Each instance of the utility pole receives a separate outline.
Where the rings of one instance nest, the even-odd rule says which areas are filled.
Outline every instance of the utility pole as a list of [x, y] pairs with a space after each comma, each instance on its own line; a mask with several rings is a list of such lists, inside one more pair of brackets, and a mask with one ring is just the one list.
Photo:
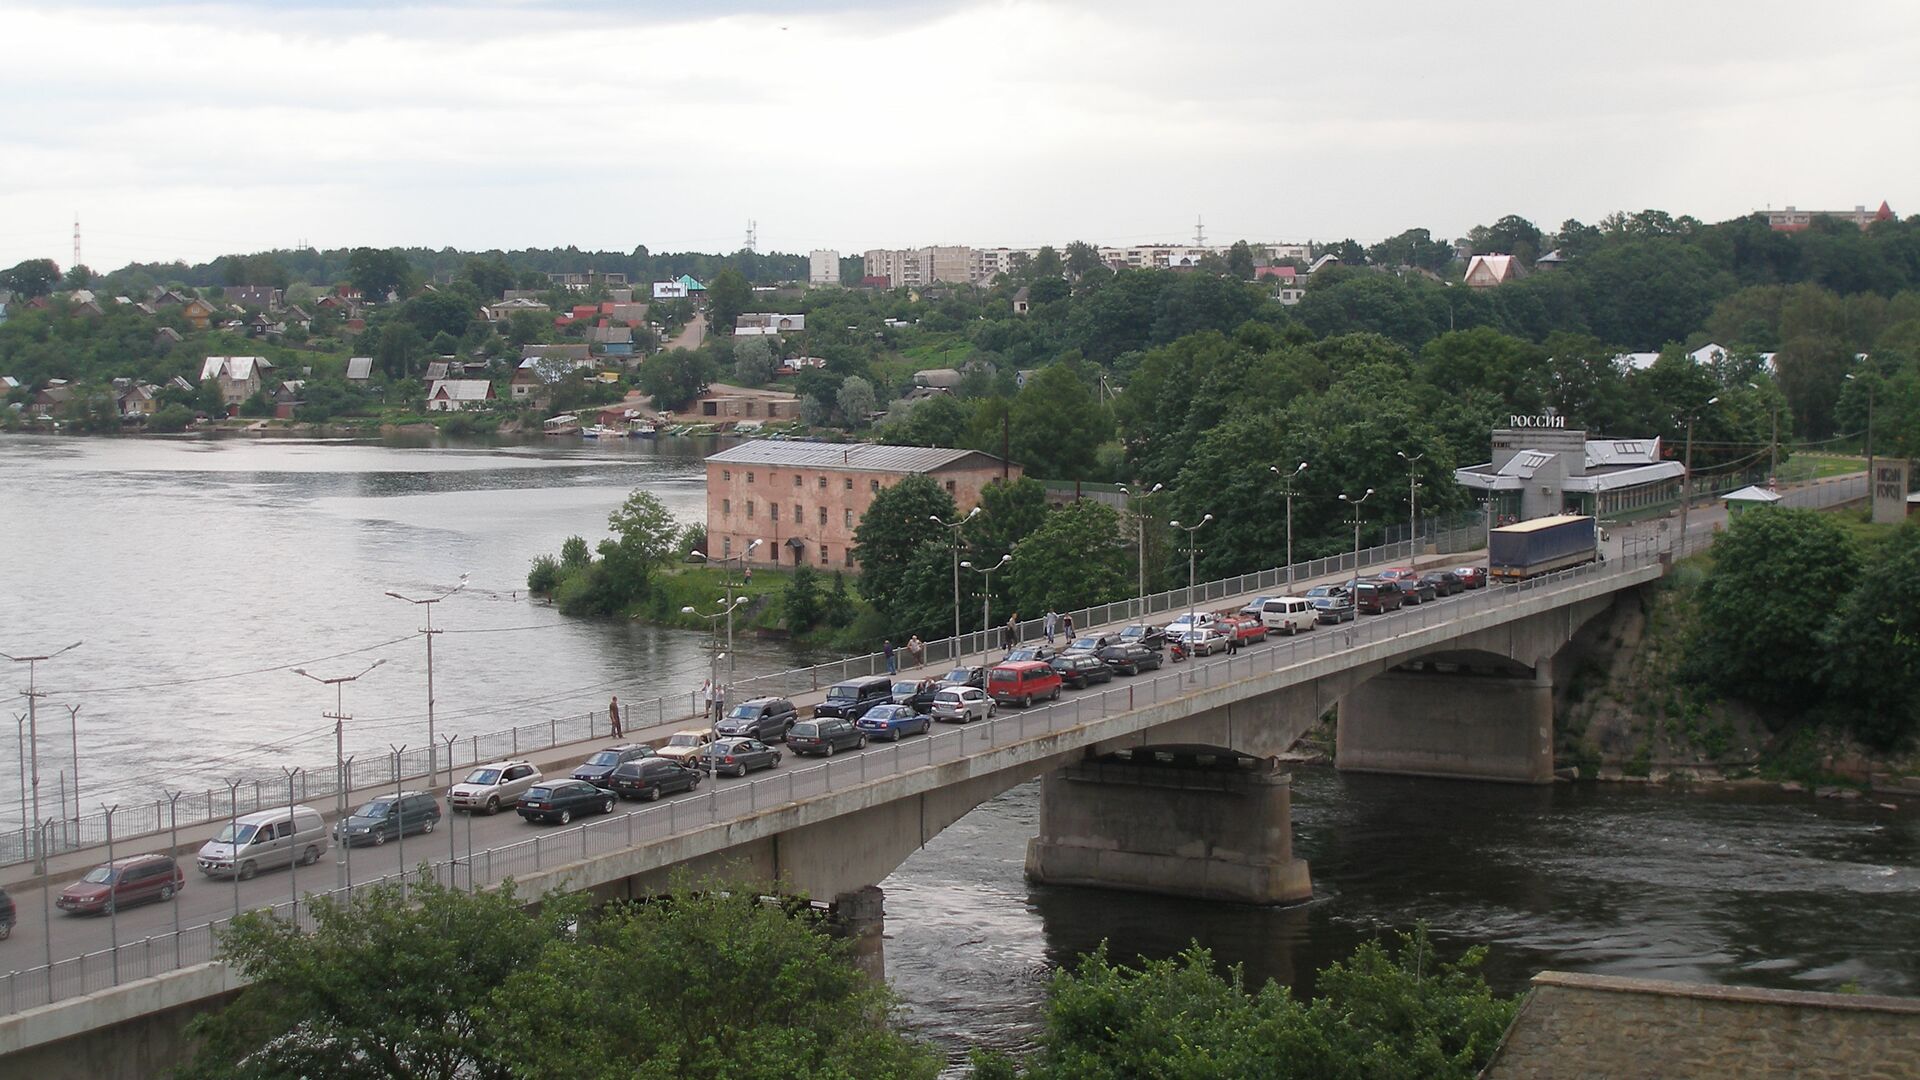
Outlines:
[[989, 666], [989, 657], [991, 626], [990, 606], [991, 602], [991, 574], [1011, 561], [1011, 554], [1004, 554], [999, 561], [991, 566], [976, 566], [969, 561], [961, 561], [960, 566], [982, 573], [985, 580], [983, 589], [982, 667]]
[[[385, 659], [380, 659], [354, 675], [326, 678], [314, 675], [303, 669], [294, 669], [293, 673], [336, 689], [336, 707], [334, 711], [321, 713], [324, 718], [333, 720], [336, 745], [336, 806], [341, 836], [336, 864], [343, 885], [350, 883], [347, 867], [350, 845], [350, 835], [347, 831], [348, 805], [348, 788], [347, 759], [344, 753], [344, 723], [352, 717], [344, 711], [344, 684], [353, 682], [385, 663]], [[433, 774], [429, 773], [429, 786], [433, 785]]]
[[1286, 550], [1285, 555], [1287, 591], [1290, 596], [1294, 594], [1294, 568], [1293, 564], [1291, 503], [1294, 495], [1293, 480], [1308, 468], [1307, 463], [1302, 461], [1291, 474], [1284, 474], [1275, 466], [1270, 466], [1270, 471], [1283, 478], [1286, 515]]
[[[1137, 593], [1140, 603], [1138, 616], [1144, 625], [1146, 614], [1145, 551], [1145, 527], [1148, 515], [1141, 513], [1135, 515], [1137, 527], [1138, 585]], [[1163, 490], [1165, 485], [1157, 482], [1153, 487], [1138, 497], [1143, 500]], [[1126, 485], [1120, 484], [1118, 488], [1131, 502], [1133, 495]]]
[[[77, 642], [45, 655], [19, 656], [0, 653], [0, 657], [13, 661], [29, 663], [29, 687], [23, 692], [28, 700], [28, 752], [30, 767], [31, 808], [34, 822], [40, 822], [39, 779], [37, 759], [37, 699], [48, 694], [37, 690], [37, 662], [51, 659], [75, 648], [84, 642]], [[44, 877], [46, 870], [46, 834], [36, 833], [35, 845], [36, 870]]]
[[1360, 558], [1360, 537], [1361, 515], [1360, 506], [1375, 493], [1373, 488], [1368, 488], [1363, 495], [1356, 499], [1344, 493], [1339, 496], [1340, 500], [1349, 504], [1353, 511], [1352, 519], [1354, 552], [1352, 574], [1349, 597], [1355, 608], [1355, 619], [1359, 615], [1357, 587], [1359, 582]]
[[1683, 470], [1683, 484], [1679, 541], [1679, 556], [1684, 557], [1686, 550], [1688, 525], [1691, 503], [1693, 499], [1691, 457], [1694, 424], [1699, 412], [1707, 407], [1717, 403], [1719, 397], [1715, 396], [1687, 414], [1685, 448]]
[[[470, 575], [463, 573], [455, 587], [436, 596], [424, 598], [411, 598], [390, 590], [386, 591], [385, 595], [425, 608], [427, 626], [420, 631], [426, 637], [428, 750], [429, 759], [428, 786], [433, 787], [437, 781], [435, 718], [435, 702], [433, 669], [433, 642], [436, 635], [444, 631], [434, 629], [432, 625], [433, 606], [465, 588]], [[452, 781], [451, 775], [452, 762], [449, 756], [449, 785]]]
[[1410, 510], [1409, 519], [1409, 560], [1413, 559], [1417, 554], [1418, 546], [1417, 515], [1417, 463], [1424, 458], [1425, 453], [1409, 456], [1403, 451], [1397, 451], [1398, 456], [1407, 462], [1410, 474], [1409, 487]]
[[951, 531], [953, 570], [953, 642], [952, 646], [953, 660], [957, 665], [960, 655], [961, 625], [959, 575], [960, 528], [981, 512], [981, 507], [977, 505], [958, 521], [948, 522], [935, 515], [930, 515], [930, 520]]

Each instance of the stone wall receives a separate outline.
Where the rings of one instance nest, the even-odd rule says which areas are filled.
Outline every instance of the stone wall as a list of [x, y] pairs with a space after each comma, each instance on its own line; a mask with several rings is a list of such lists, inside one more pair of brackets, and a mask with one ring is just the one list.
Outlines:
[[1625, 1078], [1794, 1078], [1798, 1080], [1906, 1080], [1920, 1075], [1920, 999], [1723, 987], [1545, 971], [1534, 978], [1532, 990], [1482, 1077], [1486, 1080], [1618, 1080]]

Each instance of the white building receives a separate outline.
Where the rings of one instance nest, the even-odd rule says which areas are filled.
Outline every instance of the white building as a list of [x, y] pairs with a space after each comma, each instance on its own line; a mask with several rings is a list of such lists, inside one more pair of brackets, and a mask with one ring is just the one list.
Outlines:
[[809, 253], [809, 284], [813, 286], [827, 286], [840, 284], [839, 252], [835, 250], [816, 249]]

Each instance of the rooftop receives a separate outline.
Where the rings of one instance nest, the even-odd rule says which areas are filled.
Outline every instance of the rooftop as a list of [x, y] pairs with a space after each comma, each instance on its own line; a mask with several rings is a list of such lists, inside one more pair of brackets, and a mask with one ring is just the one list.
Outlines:
[[927, 473], [952, 465], [976, 456], [983, 463], [998, 464], [1001, 459], [983, 452], [957, 448], [892, 446], [868, 444], [835, 444], [782, 441], [753, 441], [713, 454], [706, 460], [726, 464], [751, 464], [821, 470], [904, 473]]

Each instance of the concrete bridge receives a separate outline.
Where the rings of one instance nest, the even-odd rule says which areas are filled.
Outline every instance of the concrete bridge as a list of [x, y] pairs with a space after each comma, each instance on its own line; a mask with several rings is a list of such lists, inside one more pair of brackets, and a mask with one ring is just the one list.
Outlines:
[[[677, 876], [763, 881], [841, 903], [871, 933], [879, 920], [862, 896], [905, 858], [976, 806], [1024, 781], [1045, 777], [1039, 834], [1030, 842], [1026, 869], [1037, 881], [1141, 890], [1252, 903], [1283, 903], [1311, 896], [1309, 868], [1292, 854], [1288, 778], [1275, 759], [1331, 708], [1339, 706], [1338, 763], [1341, 768], [1539, 784], [1551, 781], [1556, 660], [1581, 627], [1621, 594], [1660, 577], [1666, 557], [1644, 552], [1514, 586], [1496, 587], [1167, 669], [1066, 696], [1059, 702], [807, 765], [792, 759], [770, 775], [708, 784], [698, 794], [500, 845], [473, 847], [475, 833], [510, 820], [466, 821], [467, 850], [450, 824], [447, 841], [409, 842], [393, 869], [424, 863], [441, 882], [482, 888], [512, 876], [524, 891], [584, 890], [606, 899], [657, 895]], [[215, 958], [215, 921], [171, 934], [161, 925], [177, 904], [136, 910], [148, 923], [122, 932], [113, 947], [0, 977], [0, 1063], [50, 1077], [147, 1076], [181, 1053], [179, 1029], [188, 1014], [219, 1005], [235, 989], [234, 976]], [[197, 884], [181, 897], [224, 892], [226, 884]], [[304, 905], [278, 904], [277, 910], [304, 919]]]

